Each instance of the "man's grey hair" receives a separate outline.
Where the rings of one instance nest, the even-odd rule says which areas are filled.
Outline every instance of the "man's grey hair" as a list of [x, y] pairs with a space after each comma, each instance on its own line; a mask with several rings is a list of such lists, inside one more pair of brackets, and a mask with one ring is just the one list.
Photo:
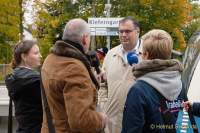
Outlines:
[[77, 43], [81, 43], [82, 36], [86, 34], [89, 34], [90, 33], [90, 29], [89, 26], [85, 20], [81, 19], [77, 18], [79, 19], [73, 19], [69, 21], [66, 25], [63, 33], [62, 40], [69, 40]]

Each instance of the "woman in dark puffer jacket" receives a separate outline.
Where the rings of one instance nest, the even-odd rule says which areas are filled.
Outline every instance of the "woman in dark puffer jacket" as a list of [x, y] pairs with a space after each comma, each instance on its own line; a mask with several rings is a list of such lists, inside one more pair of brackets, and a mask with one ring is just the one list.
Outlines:
[[15, 111], [15, 115], [17, 122], [18, 125], [16, 133], [40, 133], [41, 129], [42, 121], [42, 104], [41, 100], [40, 81], [40, 76], [38, 72], [32, 69], [39, 67], [37, 66], [40, 66], [41, 55], [39, 51], [39, 47], [38, 47], [36, 42], [30, 40], [26, 40], [19, 43], [15, 46], [13, 56], [13, 60], [12, 65], [13, 71], [11, 74], [7, 75], [5, 80], [6, 84], [9, 94], [10, 97], [14, 103]]

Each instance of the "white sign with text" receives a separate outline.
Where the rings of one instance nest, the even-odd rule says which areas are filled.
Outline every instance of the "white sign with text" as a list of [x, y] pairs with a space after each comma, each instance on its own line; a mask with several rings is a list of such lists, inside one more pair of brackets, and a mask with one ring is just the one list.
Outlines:
[[94, 27], [95, 28], [99, 27], [100, 29], [100, 27], [103, 28], [118, 28], [119, 24], [119, 21], [123, 18], [88, 18], [88, 23], [90, 27]]

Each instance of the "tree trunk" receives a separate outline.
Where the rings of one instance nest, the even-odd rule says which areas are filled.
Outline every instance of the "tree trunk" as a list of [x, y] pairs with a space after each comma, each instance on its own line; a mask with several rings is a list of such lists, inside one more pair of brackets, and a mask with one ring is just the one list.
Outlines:
[[23, 5], [23, 0], [19, 0], [20, 13], [19, 16], [20, 21], [19, 26], [20, 33], [19, 34], [19, 40], [22, 41], [24, 36], [23, 35], [23, 28], [24, 30], [23, 25], [23, 20], [24, 14], [23, 7], [22, 3]]

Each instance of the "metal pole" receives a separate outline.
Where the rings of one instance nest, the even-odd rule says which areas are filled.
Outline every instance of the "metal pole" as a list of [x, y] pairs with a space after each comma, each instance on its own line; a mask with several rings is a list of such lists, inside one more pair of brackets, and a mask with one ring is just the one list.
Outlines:
[[[96, 48], [96, 36], [94, 35], [95, 36], [91, 36], [91, 50], [95, 50]], [[92, 5], [93, 6], [92, 11], [93, 17], [96, 17], [96, 0], [93, 0]]]
[[[107, 43], [107, 48], [110, 49], [111, 48], [110, 45], [110, 37], [111, 36], [107, 35], [107, 41], [106, 39]], [[107, 13], [106, 17], [107, 16], [108, 19], [110, 16], [110, 8], [108, 8]], [[109, 5], [110, 4], [110, 0], [107, 0], [107, 4]], [[108, 30], [109, 30], [109, 29], [108, 28]]]

